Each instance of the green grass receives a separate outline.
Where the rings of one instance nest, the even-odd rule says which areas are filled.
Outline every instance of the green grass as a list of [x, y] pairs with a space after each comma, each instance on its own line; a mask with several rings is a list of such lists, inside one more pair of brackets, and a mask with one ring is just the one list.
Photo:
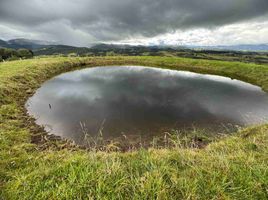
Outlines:
[[89, 151], [73, 148], [64, 148], [65, 143], [41, 144], [35, 144], [31, 143], [32, 134], [37, 134], [38, 130], [29, 118], [25, 115], [24, 104], [27, 98], [46, 80], [60, 73], [88, 66], [117, 65], [144, 65], [222, 75], [240, 79], [260, 86], [268, 92], [268, 66], [235, 62], [212, 61], [177, 58], [157, 57], [97, 57], [93, 58], [46, 58], [0, 63], [0, 199], [119, 199], [268, 199], [268, 125], [253, 127], [242, 130], [227, 138], [209, 144], [206, 148], [196, 149], [176, 147], [171, 149], [141, 149], [134, 152], [123, 153], [117, 152], [99, 152]]

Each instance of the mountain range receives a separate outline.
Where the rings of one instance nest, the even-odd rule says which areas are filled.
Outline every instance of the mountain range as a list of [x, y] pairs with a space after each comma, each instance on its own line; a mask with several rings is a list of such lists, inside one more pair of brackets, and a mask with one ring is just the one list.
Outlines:
[[223, 50], [240, 51], [268, 51], [268, 44], [240, 44], [242, 45], [238, 45], [220, 46], [189, 46], [191, 48], [197, 49], [214, 50]]
[[102, 51], [106, 52], [116, 50], [117, 52], [124, 51], [130, 52], [138, 49], [140, 51], [142, 50], [146, 52], [147, 50], [151, 51], [168, 49], [169, 50], [181, 50], [185, 49], [200, 50], [226, 51], [253, 51], [251, 52], [260, 51], [268, 51], [268, 44], [241, 45], [225, 46], [162, 46], [135, 46], [127, 45], [105, 44], [97, 44], [91, 47], [78, 47], [58, 44], [51, 42], [36, 40], [32, 40], [21, 38], [17, 39], [14, 39], [6, 41], [0, 39], [0, 48], [6, 48], [19, 49], [24, 48], [32, 50], [36, 55], [42, 55], [63, 54], [74, 53], [81, 54], [85, 54], [89, 52], [96, 51], [100, 52]]
[[14, 39], [6, 41], [2, 40], [0, 40], [0, 47], [16, 49], [24, 48], [33, 50], [43, 48], [49, 45], [53, 45], [54, 44], [49, 42], [37, 40], [32, 40], [20, 38], [21, 39]]

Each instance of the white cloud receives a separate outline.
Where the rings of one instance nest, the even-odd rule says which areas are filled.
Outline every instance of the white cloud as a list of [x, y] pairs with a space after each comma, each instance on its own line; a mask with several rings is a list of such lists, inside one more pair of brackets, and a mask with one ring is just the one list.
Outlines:
[[225, 45], [248, 44], [264, 44], [268, 43], [268, 21], [263, 22], [252, 22], [238, 23], [224, 26], [217, 28], [210, 29], [206, 28], [198, 28], [184, 31], [178, 30], [173, 33], [169, 33], [161, 35], [156, 37], [150, 38], [143, 38], [145, 37], [127, 39], [116, 43], [124, 44], [143, 45], [159, 45], [163, 44], [168, 45], [203, 45], [207, 46], [218, 45]]

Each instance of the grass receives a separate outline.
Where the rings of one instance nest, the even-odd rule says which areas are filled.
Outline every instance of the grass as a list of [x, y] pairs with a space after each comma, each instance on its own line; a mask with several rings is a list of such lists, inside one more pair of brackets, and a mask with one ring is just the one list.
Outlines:
[[50, 141], [46, 143], [46, 139], [39, 135], [44, 142], [36, 144], [32, 143], [33, 135], [37, 136], [42, 130], [38, 129], [25, 114], [24, 105], [27, 98], [46, 80], [60, 73], [88, 66], [117, 65], [144, 65], [222, 75], [240, 79], [260, 86], [268, 92], [268, 66], [235, 62], [211, 61], [180, 58], [154, 57], [119, 57], [59, 58], [46, 58], [0, 63], [0, 199], [120, 199], [268, 199], [268, 125], [247, 128], [219, 141], [211, 143], [202, 149], [175, 147], [171, 149], [142, 149], [132, 152], [123, 153], [117, 152], [98, 152], [66, 147], [66, 143]]

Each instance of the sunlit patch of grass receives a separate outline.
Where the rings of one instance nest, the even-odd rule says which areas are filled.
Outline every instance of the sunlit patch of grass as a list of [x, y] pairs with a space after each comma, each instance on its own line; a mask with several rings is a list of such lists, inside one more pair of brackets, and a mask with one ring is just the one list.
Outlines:
[[[141, 65], [161, 67], [166, 68], [224, 75], [250, 82], [260, 86], [267, 91], [268, 87], [268, 65], [260, 65], [231, 62], [197, 60], [178, 58], [154, 57], [62, 58], [46, 58], [0, 63], [0, 199], [118, 199], [268, 199], [268, 126], [266, 125], [244, 129], [239, 129], [236, 133], [224, 138], [212, 138], [205, 132], [194, 130], [189, 135], [189, 132], [180, 133], [175, 131], [167, 133], [164, 146], [146, 149], [142, 148], [135, 151], [125, 153], [109, 151], [104, 152], [83, 150], [73, 147], [69, 148], [63, 141], [48, 142], [43, 138], [42, 143], [32, 144], [32, 134], [38, 134], [40, 130], [33, 123], [25, 114], [24, 105], [27, 98], [46, 80], [60, 73], [80, 68], [84, 66], [119, 65]], [[206, 148], [184, 148], [189, 146], [195, 147], [197, 141], [207, 141]], [[111, 151], [117, 144], [111, 144]], [[173, 148], [164, 147], [169, 145]]]

